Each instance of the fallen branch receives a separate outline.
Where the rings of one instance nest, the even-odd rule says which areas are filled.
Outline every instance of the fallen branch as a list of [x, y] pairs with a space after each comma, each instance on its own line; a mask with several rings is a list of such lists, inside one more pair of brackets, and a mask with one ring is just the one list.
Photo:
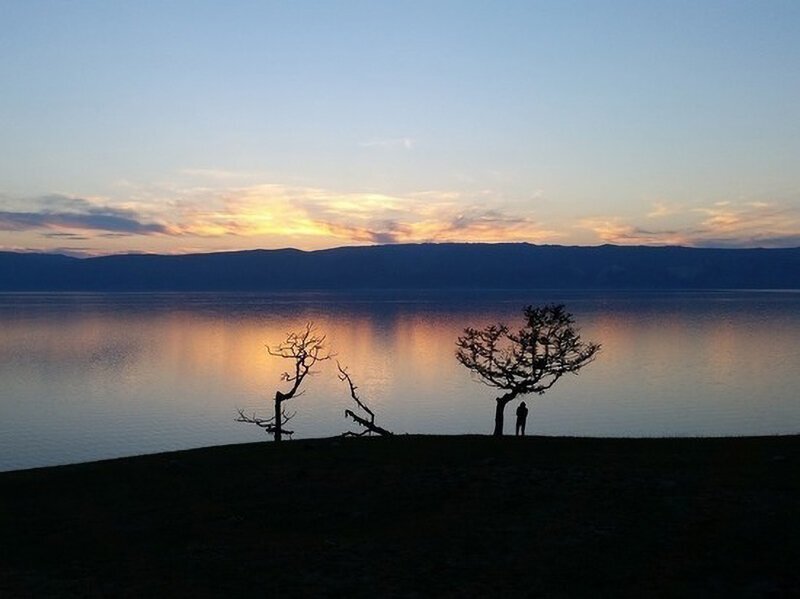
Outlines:
[[345, 411], [345, 417], [349, 417], [357, 424], [365, 428], [365, 430], [359, 433], [348, 432], [343, 434], [346, 436], [361, 436], [368, 433], [373, 432], [383, 436], [388, 436], [393, 434], [393, 433], [377, 425], [373, 422], [365, 419], [359, 416], [347, 408]]
[[363, 417], [348, 409], [345, 410], [345, 418], [349, 417], [357, 424], [366, 429], [358, 433], [350, 431], [343, 434], [343, 436], [361, 436], [368, 434], [375, 433], [382, 436], [392, 435], [393, 433], [375, 424], [375, 414], [358, 396], [356, 392], [357, 388], [354, 384], [346, 368], [344, 368], [337, 362], [337, 367], [339, 371], [339, 379], [344, 382], [348, 383], [351, 397], [361, 409], [369, 415], [369, 419]]

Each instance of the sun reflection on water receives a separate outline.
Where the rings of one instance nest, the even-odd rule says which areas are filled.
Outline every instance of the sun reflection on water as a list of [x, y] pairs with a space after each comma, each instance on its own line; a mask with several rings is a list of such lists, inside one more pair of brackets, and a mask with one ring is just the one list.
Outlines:
[[[389, 294], [370, 296], [145, 295], [0, 297], [0, 378], [3, 382], [0, 410], [0, 468], [5, 469], [263, 438], [257, 429], [233, 423], [236, 408], [266, 408], [288, 364], [267, 355], [264, 345], [277, 343], [310, 320], [324, 332], [337, 359], [348, 366], [364, 398], [378, 411], [380, 422], [399, 433], [489, 433], [492, 415], [492, 389], [474, 382], [454, 358], [454, 341], [463, 328], [502, 320], [514, 326], [522, 305], [552, 299], [564, 300], [576, 316], [585, 338], [603, 343], [601, 357], [577, 377], [567, 377], [543, 397], [531, 399], [530, 433], [622, 436], [795, 433], [800, 426], [800, 412], [795, 391], [800, 381], [795, 348], [800, 326], [800, 296], [756, 296], [740, 302], [719, 302], [719, 296], [681, 297], [574, 294], [555, 298], [497, 294], [480, 297], [397, 298]], [[350, 401], [331, 361], [307, 382], [307, 394], [291, 402], [298, 415], [293, 423], [299, 437], [337, 435], [348, 428], [341, 415]]]

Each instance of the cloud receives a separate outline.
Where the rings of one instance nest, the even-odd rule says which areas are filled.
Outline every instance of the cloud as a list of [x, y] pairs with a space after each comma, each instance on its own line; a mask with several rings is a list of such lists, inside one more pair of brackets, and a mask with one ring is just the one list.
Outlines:
[[750, 248], [754, 247], [765, 248], [791, 248], [800, 247], [800, 232], [795, 234], [773, 236], [766, 234], [761, 234], [750, 237], [736, 237], [738, 238], [722, 237], [718, 238], [710, 237], [700, 240], [694, 244], [697, 247], [720, 248]]
[[89, 239], [89, 237], [85, 235], [75, 233], [65, 232], [47, 232], [41, 234], [41, 236], [50, 239], [63, 239], [73, 241], [85, 241]]
[[70, 229], [88, 231], [109, 231], [131, 235], [152, 234], [169, 232], [165, 226], [155, 223], [144, 223], [130, 217], [113, 214], [92, 213], [36, 212], [0, 212], [0, 230], [13, 231], [21, 231], [33, 229]]
[[608, 217], [606, 218], [595, 218], [583, 219], [579, 221], [578, 227], [592, 231], [602, 242], [620, 245], [692, 245], [688, 237], [684, 232], [677, 230], [650, 230], [629, 224], [616, 217]]
[[234, 171], [221, 169], [205, 168], [187, 168], [179, 170], [179, 174], [196, 178], [209, 180], [215, 182], [226, 182], [247, 180], [251, 180], [258, 177], [258, 173], [245, 171]]
[[750, 202], [743, 204], [734, 204], [727, 202], [716, 204], [709, 208], [698, 208], [693, 211], [705, 216], [700, 225], [697, 245], [709, 246], [713, 244], [728, 247], [785, 247], [789, 245], [797, 246], [800, 238], [800, 209], [766, 202]]
[[398, 138], [392, 138], [371, 140], [359, 142], [358, 146], [365, 147], [388, 149], [393, 149], [397, 148], [409, 150], [413, 149], [415, 142], [412, 138], [406, 137], [402, 137]]
[[320, 223], [331, 235], [338, 238], [361, 242], [380, 244], [394, 244], [400, 242], [411, 234], [411, 227], [392, 221], [387, 221], [373, 228], [354, 226], [329, 222], [324, 222]]
[[661, 202], [654, 202], [652, 208], [652, 209], [646, 216], [651, 219], [656, 218], [660, 218], [673, 215], [681, 212], [682, 208], [681, 204], [669, 204]]
[[467, 211], [461, 212], [452, 219], [447, 230], [452, 231], [473, 231], [478, 229], [485, 230], [503, 230], [507, 231], [534, 225], [535, 221], [525, 217], [513, 215], [509, 215], [498, 209], [483, 209], [473, 208]]
[[316, 239], [328, 238], [328, 243], [392, 243], [438, 241], [552, 241], [560, 236], [554, 231], [541, 225], [530, 217], [505, 211], [501, 208], [485, 208], [493, 201], [483, 193], [472, 200], [454, 192], [425, 191], [406, 195], [393, 195], [370, 192], [340, 192], [318, 188], [267, 184], [227, 190], [215, 209], [204, 210], [196, 205], [170, 227], [188, 236], [211, 237], [230, 236], [281, 239], [308, 247]]
[[488, 242], [575, 243], [576, 227], [591, 232], [592, 237], [577, 236], [583, 243], [600, 242], [627, 245], [682, 245], [702, 247], [783, 247], [800, 245], [800, 209], [791, 203], [726, 201], [693, 208], [659, 202], [638, 217], [599, 216], [572, 223], [542, 222], [529, 206], [515, 206], [490, 190], [481, 189], [471, 192], [447, 190], [423, 190], [406, 194], [331, 189], [274, 183], [254, 185], [224, 185], [216, 188], [171, 186], [126, 188], [125, 197], [117, 200], [56, 194], [30, 199], [0, 198], [0, 231], [8, 231], [6, 242], [25, 247], [63, 245], [76, 249], [90, 246], [98, 252], [220, 250], [266, 247], [293, 247], [315, 249], [339, 245], [435, 242]]
[[77, 246], [68, 246], [62, 247], [58, 246], [45, 248], [24, 246], [0, 245], [0, 252], [32, 253], [36, 254], [47, 253], [61, 254], [76, 257], [87, 257], [99, 255], [105, 253], [97, 248]]
[[800, 210], [796, 207], [761, 201], [757, 202], [737, 203], [722, 200], [707, 207], [699, 207], [684, 211], [681, 217], [690, 219], [686, 225], [669, 229], [653, 229], [639, 227], [620, 217], [591, 218], [580, 220], [579, 227], [590, 230], [603, 242], [624, 245], [630, 244], [645, 245], [684, 245], [698, 247], [793, 247], [800, 246]]
[[[91, 240], [119, 251], [156, 248], [160, 251], [169, 251], [174, 247], [204, 246], [210, 248], [276, 247], [287, 246], [314, 248], [357, 243], [378, 244], [428, 242], [484, 241], [489, 242], [512, 241], [545, 242], [557, 240], [561, 236], [551, 228], [543, 226], [530, 216], [510, 210], [488, 190], [481, 190], [472, 196], [452, 191], [427, 190], [409, 194], [397, 195], [366, 191], [345, 191], [270, 183], [266, 184], [217, 188], [193, 187], [128, 188], [126, 200], [113, 202], [106, 198], [87, 198], [56, 194], [18, 201], [19, 206], [0, 212], [0, 230], [32, 233], [43, 239], [77, 244]], [[131, 241], [135, 236], [149, 241]]]
[[[66, 238], [84, 233], [95, 232], [126, 236], [140, 235], [171, 234], [170, 228], [163, 224], [149, 219], [135, 210], [127, 207], [113, 206], [89, 199], [55, 194], [51, 194], [23, 201], [28, 210], [0, 210], [0, 230], [17, 232], [24, 231], [41, 231], [42, 236], [51, 237], [61, 236]], [[22, 201], [6, 201], [5, 204], [22, 205]]]

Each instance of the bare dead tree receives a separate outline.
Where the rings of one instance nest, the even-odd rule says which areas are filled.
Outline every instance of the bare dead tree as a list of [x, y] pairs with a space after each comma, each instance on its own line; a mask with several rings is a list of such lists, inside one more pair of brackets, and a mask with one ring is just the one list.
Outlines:
[[524, 327], [514, 334], [505, 324], [490, 325], [482, 329], [466, 328], [463, 335], [457, 339], [456, 359], [471, 371], [484, 384], [505, 392], [495, 399], [496, 403], [494, 436], [503, 435], [504, 408], [507, 404], [518, 396], [534, 393], [542, 395], [567, 373], [577, 374], [579, 370], [594, 360], [601, 346], [596, 343], [583, 341], [574, 325], [574, 317], [561, 305], [550, 304], [542, 307], [527, 306], [523, 311], [525, 319]]
[[243, 410], [239, 410], [239, 417], [236, 421], [255, 424], [274, 436], [275, 441], [281, 441], [283, 435], [290, 435], [294, 432], [284, 429], [285, 423], [292, 419], [296, 413], [288, 414], [282, 404], [287, 401], [304, 393], [300, 388], [306, 376], [314, 374], [313, 368], [318, 362], [330, 359], [332, 355], [326, 351], [325, 342], [327, 337], [318, 333], [313, 323], [307, 323], [304, 329], [298, 332], [290, 332], [283, 342], [276, 346], [266, 348], [269, 355], [285, 359], [294, 362], [294, 369], [283, 373], [280, 378], [292, 386], [286, 391], [276, 390], [274, 401], [274, 415], [269, 418], [257, 418], [254, 413], [250, 416], [245, 414]]
[[343, 368], [337, 360], [337, 367], [339, 371], [339, 379], [348, 384], [351, 397], [362, 410], [368, 414], [368, 417], [361, 416], [348, 409], [345, 410], [345, 416], [350, 418], [364, 429], [357, 433], [349, 431], [344, 433], [343, 436], [363, 436], [367, 434], [375, 433], [382, 436], [388, 436], [394, 434], [389, 431], [375, 424], [375, 413], [361, 400], [356, 392], [357, 388], [353, 382], [351, 377], [346, 367]]

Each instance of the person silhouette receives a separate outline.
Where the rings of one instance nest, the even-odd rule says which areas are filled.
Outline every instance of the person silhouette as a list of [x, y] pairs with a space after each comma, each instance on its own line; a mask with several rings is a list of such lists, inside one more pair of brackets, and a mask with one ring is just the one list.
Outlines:
[[518, 407], [516, 411], [516, 436], [525, 436], [525, 431], [526, 421], [528, 413], [528, 408], [523, 400]]

